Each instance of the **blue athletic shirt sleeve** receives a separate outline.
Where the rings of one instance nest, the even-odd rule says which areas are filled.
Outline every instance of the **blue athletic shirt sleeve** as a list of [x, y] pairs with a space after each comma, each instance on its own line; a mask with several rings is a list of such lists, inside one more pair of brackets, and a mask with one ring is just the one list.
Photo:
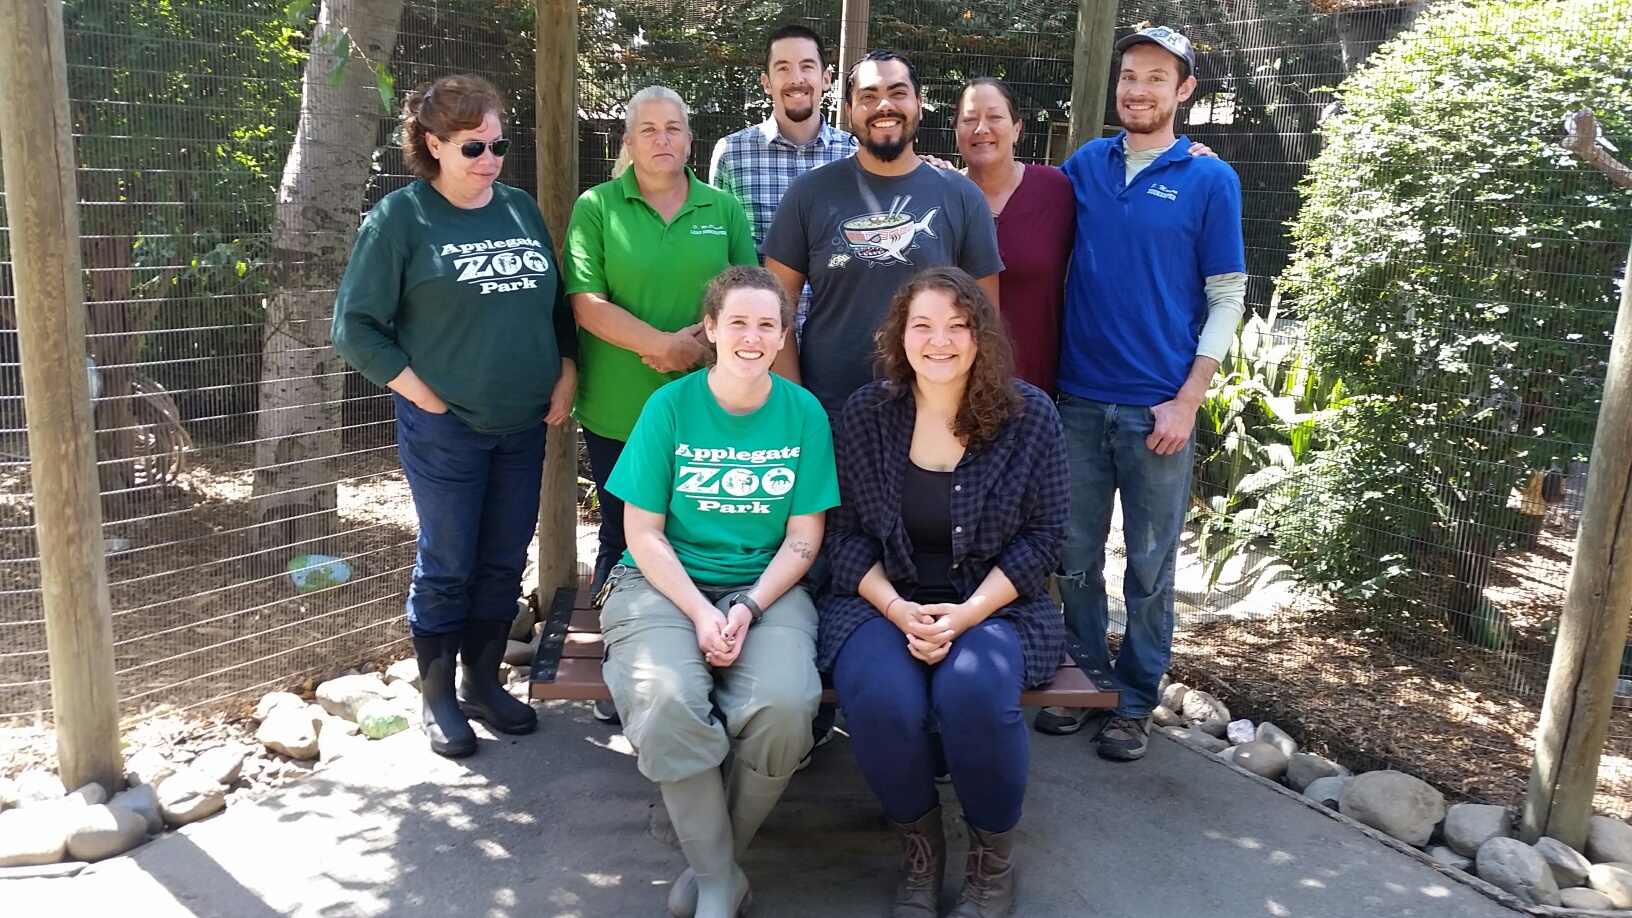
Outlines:
[[1234, 272], [1246, 272], [1242, 216], [1242, 195], [1239, 177], [1231, 166], [1219, 160], [1208, 163], [1214, 178], [1202, 220], [1202, 230], [1197, 239], [1197, 260], [1203, 278]]

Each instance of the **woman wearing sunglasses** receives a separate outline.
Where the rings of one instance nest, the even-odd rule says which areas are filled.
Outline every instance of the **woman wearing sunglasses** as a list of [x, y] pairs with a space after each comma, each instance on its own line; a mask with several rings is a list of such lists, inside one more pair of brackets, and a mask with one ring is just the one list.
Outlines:
[[[479, 718], [499, 732], [518, 734], [536, 729], [536, 712], [509, 694], [497, 676], [513, 617], [528, 544], [536, 527], [546, 425], [566, 422], [576, 387], [576, 331], [548, 231], [534, 199], [497, 181], [509, 143], [499, 117], [504, 103], [495, 89], [479, 76], [446, 76], [408, 95], [404, 107], [403, 156], [418, 180], [385, 196], [364, 219], [338, 293], [332, 331], [339, 354], [367, 378], [394, 391], [399, 454], [419, 519], [417, 551], [406, 610], [422, 682], [423, 726], [434, 752], [450, 757], [469, 755], [478, 747], [468, 718]], [[455, 659], [462, 661], [463, 682], [455, 692]]]

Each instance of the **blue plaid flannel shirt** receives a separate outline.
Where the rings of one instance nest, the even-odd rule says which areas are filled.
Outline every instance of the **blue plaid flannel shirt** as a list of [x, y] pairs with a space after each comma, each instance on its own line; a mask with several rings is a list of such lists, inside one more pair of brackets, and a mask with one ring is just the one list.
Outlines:
[[[1027, 686], [1051, 680], [1063, 657], [1066, 637], [1061, 610], [1047, 591], [1047, 577], [1056, 570], [1068, 523], [1069, 473], [1063, 426], [1052, 400], [1038, 388], [1016, 380], [1023, 404], [993, 441], [978, 451], [967, 452], [953, 473], [952, 515], [953, 585], [967, 597], [994, 567], [1001, 567], [1020, 596], [992, 615], [1012, 621], [1022, 646]], [[902, 480], [917, 410], [909, 389], [876, 380], [851, 395], [833, 433], [842, 504], [828, 513], [824, 548], [832, 567], [831, 591], [819, 598], [818, 669], [830, 673], [840, 649], [854, 630], [879, 612], [856, 591], [874, 563], [882, 562], [886, 576], [905, 594], [918, 584], [912, 549], [901, 514]]]
[[[782, 138], [774, 116], [761, 123], [745, 128], [724, 137], [717, 143], [711, 159], [710, 184], [733, 194], [741, 201], [748, 216], [756, 247], [761, 247], [778, 205], [793, 180], [813, 168], [852, 156], [858, 147], [854, 135], [823, 122], [817, 136], [807, 143], [799, 145]], [[799, 304], [797, 326], [801, 328], [808, 308], [809, 292], [808, 284]]]

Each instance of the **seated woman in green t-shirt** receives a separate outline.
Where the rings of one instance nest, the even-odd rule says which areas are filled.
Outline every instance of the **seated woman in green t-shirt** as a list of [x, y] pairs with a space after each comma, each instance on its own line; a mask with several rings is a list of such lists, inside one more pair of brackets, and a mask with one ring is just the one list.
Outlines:
[[[839, 503], [830, 428], [821, 404], [805, 390], [769, 372], [793, 318], [793, 305], [774, 276], [759, 267], [733, 267], [711, 281], [704, 295], [704, 330], [714, 349], [709, 368], [663, 386], [647, 400], [607, 486], [625, 502], [626, 553], [607, 579], [611, 589], [600, 615], [607, 653], [602, 670], [643, 775], [657, 782], [690, 868], [676, 881], [669, 900], [672, 914], [733, 918], [750, 892], [737, 861], [813, 743], [810, 725], [822, 690], [814, 664], [817, 612], [800, 579], [810, 567], [823, 537], [825, 511]], [[735, 750], [729, 782], [722, 780], [720, 765]]]

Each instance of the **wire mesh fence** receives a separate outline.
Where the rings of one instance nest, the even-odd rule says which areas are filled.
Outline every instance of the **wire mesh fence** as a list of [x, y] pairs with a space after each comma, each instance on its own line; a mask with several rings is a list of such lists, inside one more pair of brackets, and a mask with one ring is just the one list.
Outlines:
[[[1179, 128], [1233, 164], [1244, 185], [1249, 319], [1200, 416], [1193, 518], [1180, 557], [1175, 674], [1226, 694], [1244, 715], [1272, 716], [1351, 764], [1401, 766], [1469, 798], [1513, 802], [1522, 791], [1582, 494], [1607, 340], [1632, 225], [1632, 199], [1558, 151], [1565, 111], [1591, 105], [1605, 121], [1606, 142], [1628, 150], [1629, 0], [1368, 3], [1364, 0], [1122, 0], [1118, 29], [1149, 19], [1183, 28], [1197, 44], [1197, 87]], [[300, 114], [309, 32], [281, 2], [72, 0], [66, 4], [98, 441], [121, 697], [128, 713], [220, 703], [398, 650], [415, 519], [396, 460], [390, 400], [325, 356], [333, 278], [296, 258], [277, 209]], [[580, 8], [580, 188], [606, 180], [619, 148], [624, 100], [648, 83], [671, 86], [692, 106], [692, 165], [703, 179], [716, 140], [771, 113], [759, 80], [765, 35], [789, 21], [813, 27], [838, 56], [840, 0], [725, 6], [634, 0]], [[911, 54], [925, 82], [920, 151], [956, 159], [952, 125], [957, 88], [971, 75], [1002, 76], [1018, 93], [1026, 122], [1016, 155], [1033, 163], [1059, 159], [1068, 122], [1076, 3], [903, 0], [873, 3], [868, 44]], [[501, 180], [535, 190], [532, 0], [373, 0], [396, 16], [388, 71], [398, 91], [448, 72], [480, 72], [502, 91], [513, 145]], [[40, 720], [51, 711], [8, 273], [0, 275], [0, 570], [0, 719]], [[384, 107], [363, 115], [374, 145], [362, 208], [409, 180]], [[1617, 714], [1603, 771], [1601, 807], [1632, 814], [1632, 724]], [[332, 412], [305, 456], [279, 456], [277, 416]], [[292, 291], [326, 307], [287, 319], [277, 298]], [[317, 466], [334, 491], [288, 481], [284, 468]]]

